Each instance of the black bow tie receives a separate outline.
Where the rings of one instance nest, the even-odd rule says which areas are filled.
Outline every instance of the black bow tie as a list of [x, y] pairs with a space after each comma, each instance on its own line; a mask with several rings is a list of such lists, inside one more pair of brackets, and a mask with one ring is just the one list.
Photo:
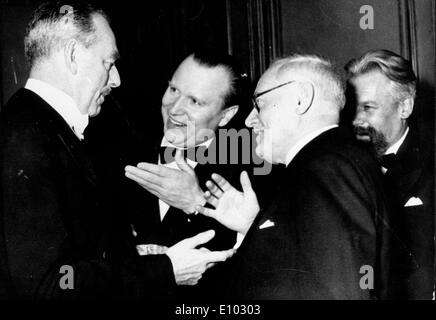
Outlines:
[[398, 161], [396, 154], [392, 153], [388, 154], [387, 154], [380, 157], [379, 161], [382, 166], [387, 169], [392, 169], [397, 163], [397, 159]]
[[[160, 149], [159, 155], [161, 164], [171, 163], [171, 162], [175, 161], [175, 156], [177, 148], [171, 147], [161, 146]], [[180, 149], [182, 150], [182, 154], [185, 159], [187, 158], [195, 162], [199, 162], [196, 159], [197, 155], [203, 155], [207, 158], [207, 154], [205, 154], [207, 148], [204, 146], [197, 146], [197, 147], [186, 149]]]

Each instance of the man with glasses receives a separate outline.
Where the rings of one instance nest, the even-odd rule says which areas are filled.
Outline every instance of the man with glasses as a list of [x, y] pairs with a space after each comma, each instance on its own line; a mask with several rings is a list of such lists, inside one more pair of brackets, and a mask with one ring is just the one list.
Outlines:
[[386, 290], [384, 273], [388, 271], [384, 254], [390, 239], [385, 231], [387, 208], [384, 198], [380, 175], [375, 158], [355, 141], [352, 132], [338, 126], [339, 116], [345, 102], [343, 86], [330, 63], [315, 56], [296, 55], [279, 60], [272, 64], [259, 80], [254, 96], [254, 109], [246, 120], [246, 125], [253, 128], [257, 135], [256, 153], [263, 159], [276, 164], [284, 164], [286, 168], [281, 180], [277, 181], [278, 189], [269, 206], [260, 210], [249, 180], [245, 172], [241, 176], [242, 192], [238, 191], [219, 175], [211, 176], [219, 188], [209, 182], [206, 197], [215, 210], [198, 207], [199, 212], [216, 219], [245, 237], [229, 268], [234, 275], [227, 294], [238, 298], [251, 299], [367, 299], [385, 297]]

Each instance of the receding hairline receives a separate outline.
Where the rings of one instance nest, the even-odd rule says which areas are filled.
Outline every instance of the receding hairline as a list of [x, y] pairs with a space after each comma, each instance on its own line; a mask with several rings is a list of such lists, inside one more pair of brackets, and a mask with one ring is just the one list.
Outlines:
[[115, 35], [110, 25], [110, 22], [105, 13], [102, 13], [98, 11], [96, 11], [91, 14], [92, 22], [94, 26], [94, 33], [96, 37], [97, 37], [95, 42], [93, 43], [96, 44], [99, 40], [99, 33], [100, 31], [100, 35], [108, 36], [107, 34], [103, 32], [104, 30], [99, 29], [98, 24], [97, 26], [96, 19], [97, 19], [101, 18], [104, 24], [106, 24], [107, 30], [108, 31], [112, 34], [115, 45], [115, 49], [110, 53], [110, 58], [114, 60], [114, 61], [119, 59], [121, 57], [118, 49], [116, 45], [116, 40]]
[[218, 98], [222, 99], [221, 100], [221, 110], [223, 110], [231, 106], [226, 106], [225, 103], [226, 96], [229, 92], [231, 88], [231, 75], [230, 73], [225, 66], [220, 65], [214, 66], [207, 65], [200, 62], [193, 57], [193, 53], [182, 60], [182, 61], [178, 66], [176, 70], [173, 73], [171, 77], [170, 83], [171, 83], [174, 76], [180, 68], [183, 65], [194, 62], [195, 66], [201, 68], [199, 69], [207, 70], [206, 72], [212, 71], [219, 72], [224, 72], [224, 74], [226, 74], [227, 79], [226, 84], [227, 82], [227, 90], [222, 90]]
[[296, 80], [297, 81], [309, 81], [319, 89], [322, 93], [323, 99], [330, 100], [336, 104], [342, 109], [345, 104], [344, 84], [341, 76], [336, 72], [332, 63], [328, 60], [318, 56], [309, 54], [307, 55], [296, 54], [288, 57], [277, 59], [279, 60], [274, 61], [264, 74], [267, 79], [271, 79], [277, 82], [282, 81]]
[[182, 61], [182, 64], [190, 60], [190, 61], [194, 62], [197, 66], [206, 70], [223, 71], [227, 78], [227, 88], [221, 92], [220, 97], [222, 100], [222, 104], [221, 109], [223, 110], [231, 106], [226, 106], [225, 103], [226, 97], [230, 92], [232, 89], [232, 75], [231, 73], [225, 65], [221, 65], [221, 64], [214, 66], [209, 65], [205, 63], [203, 63], [199, 60], [195, 58], [195, 53], [193, 53], [188, 56]]

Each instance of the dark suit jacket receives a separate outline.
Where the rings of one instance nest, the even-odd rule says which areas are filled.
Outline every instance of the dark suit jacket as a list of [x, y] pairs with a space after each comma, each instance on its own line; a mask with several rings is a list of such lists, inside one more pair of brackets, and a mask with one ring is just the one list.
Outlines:
[[[175, 289], [175, 283], [171, 263], [166, 255], [138, 257], [123, 221], [116, 212], [112, 212], [111, 198], [106, 196], [81, 141], [77, 138], [59, 114], [37, 95], [27, 89], [21, 89], [11, 98], [1, 116], [0, 166], [1, 202], [0, 229], [3, 235], [0, 239], [0, 260], [4, 262], [1, 279], [8, 279], [13, 291], [9, 297], [28, 298], [90, 298], [113, 297], [165, 297]], [[74, 290], [62, 290], [59, 285], [60, 267], [68, 264], [74, 268]]]
[[[405, 260], [399, 260], [395, 263], [403, 268], [394, 276], [398, 277], [396, 282], [397, 298], [416, 299], [432, 299], [432, 294], [435, 283], [434, 257], [435, 253], [434, 241], [435, 231], [434, 223], [435, 219], [434, 206], [434, 157], [430, 147], [425, 151], [420, 145], [416, 132], [411, 129], [397, 153], [397, 160], [392, 168], [387, 171], [384, 176], [387, 184], [392, 192], [392, 196], [397, 208], [394, 213], [394, 221], [401, 235], [412, 252], [412, 256]], [[412, 197], [421, 199], [422, 205], [404, 206]]]
[[[390, 270], [388, 251], [391, 240], [389, 222], [386, 216], [388, 208], [384, 200], [381, 173], [374, 157], [356, 142], [351, 132], [342, 128], [335, 128], [322, 133], [303, 148], [284, 171], [275, 196], [268, 207], [261, 211], [250, 229], [237, 254], [228, 265], [234, 278], [226, 296], [247, 299], [366, 299], [387, 295], [387, 277]], [[367, 265], [374, 271], [372, 280], [366, 281], [365, 275], [371, 277], [371, 273], [360, 269]], [[261, 228], [266, 221], [273, 222], [273, 226]], [[373, 286], [374, 290], [369, 290], [365, 283]]]

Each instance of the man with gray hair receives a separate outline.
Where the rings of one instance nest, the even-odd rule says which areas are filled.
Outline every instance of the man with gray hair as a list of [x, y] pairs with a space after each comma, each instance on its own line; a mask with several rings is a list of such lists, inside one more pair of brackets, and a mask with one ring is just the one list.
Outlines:
[[349, 62], [346, 67], [348, 73], [350, 88], [355, 92], [356, 112], [353, 123], [357, 139], [370, 145], [377, 154], [385, 180], [393, 194], [392, 198], [397, 207], [394, 215], [399, 232], [412, 252], [411, 256], [401, 259], [397, 258], [394, 264], [398, 266], [395, 276], [395, 285], [398, 298], [417, 299], [432, 299], [435, 285], [434, 240], [434, 157], [429, 144], [423, 145], [418, 136], [417, 128], [412, 127], [409, 120], [413, 112], [417, 80], [410, 62], [389, 50], [373, 50]]
[[216, 219], [239, 233], [244, 239], [230, 267], [234, 276], [228, 294], [241, 298], [256, 299], [359, 299], [382, 298], [386, 296], [386, 252], [390, 239], [387, 232], [387, 206], [384, 199], [380, 173], [376, 161], [368, 151], [356, 142], [351, 132], [338, 126], [340, 112], [345, 102], [342, 82], [330, 63], [318, 57], [309, 55], [295, 55], [275, 61], [262, 76], [257, 85], [254, 96], [254, 109], [245, 122], [257, 132], [257, 154], [265, 160], [287, 166], [282, 178], [277, 184], [275, 195], [268, 206], [260, 210], [246, 173], [240, 174], [243, 192], [239, 192], [223, 178], [217, 175], [211, 177], [220, 188], [215, 187], [210, 181], [207, 185], [209, 190], [205, 195], [215, 210], [198, 207], [200, 212]]
[[89, 118], [98, 114], [107, 95], [120, 84], [120, 78], [115, 62], [119, 55], [114, 35], [104, 12], [84, 3], [68, 1], [69, 6], [60, 2], [43, 3], [34, 13], [28, 27], [25, 40], [26, 55], [31, 66], [30, 76], [24, 88], [19, 90], [9, 101], [1, 115], [0, 131], [0, 249], [2, 265], [0, 279], [9, 282], [0, 286], [11, 289], [9, 297], [21, 299], [80, 299], [126, 297], [158, 299], [168, 297], [175, 291], [176, 284], [195, 285], [206, 270], [217, 262], [224, 260], [232, 254], [232, 250], [216, 252], [195, 248], [211, 240], [214, 231], [207, 231], [175, 244], [165, 251], [151, 245], [147, 255], [139, 256], [130, 237], [130, 229], [125, 226], [120, 212], [113, 212], [112, 199], [104, 191], [101, 178], [97, 174], [82, 140]]

